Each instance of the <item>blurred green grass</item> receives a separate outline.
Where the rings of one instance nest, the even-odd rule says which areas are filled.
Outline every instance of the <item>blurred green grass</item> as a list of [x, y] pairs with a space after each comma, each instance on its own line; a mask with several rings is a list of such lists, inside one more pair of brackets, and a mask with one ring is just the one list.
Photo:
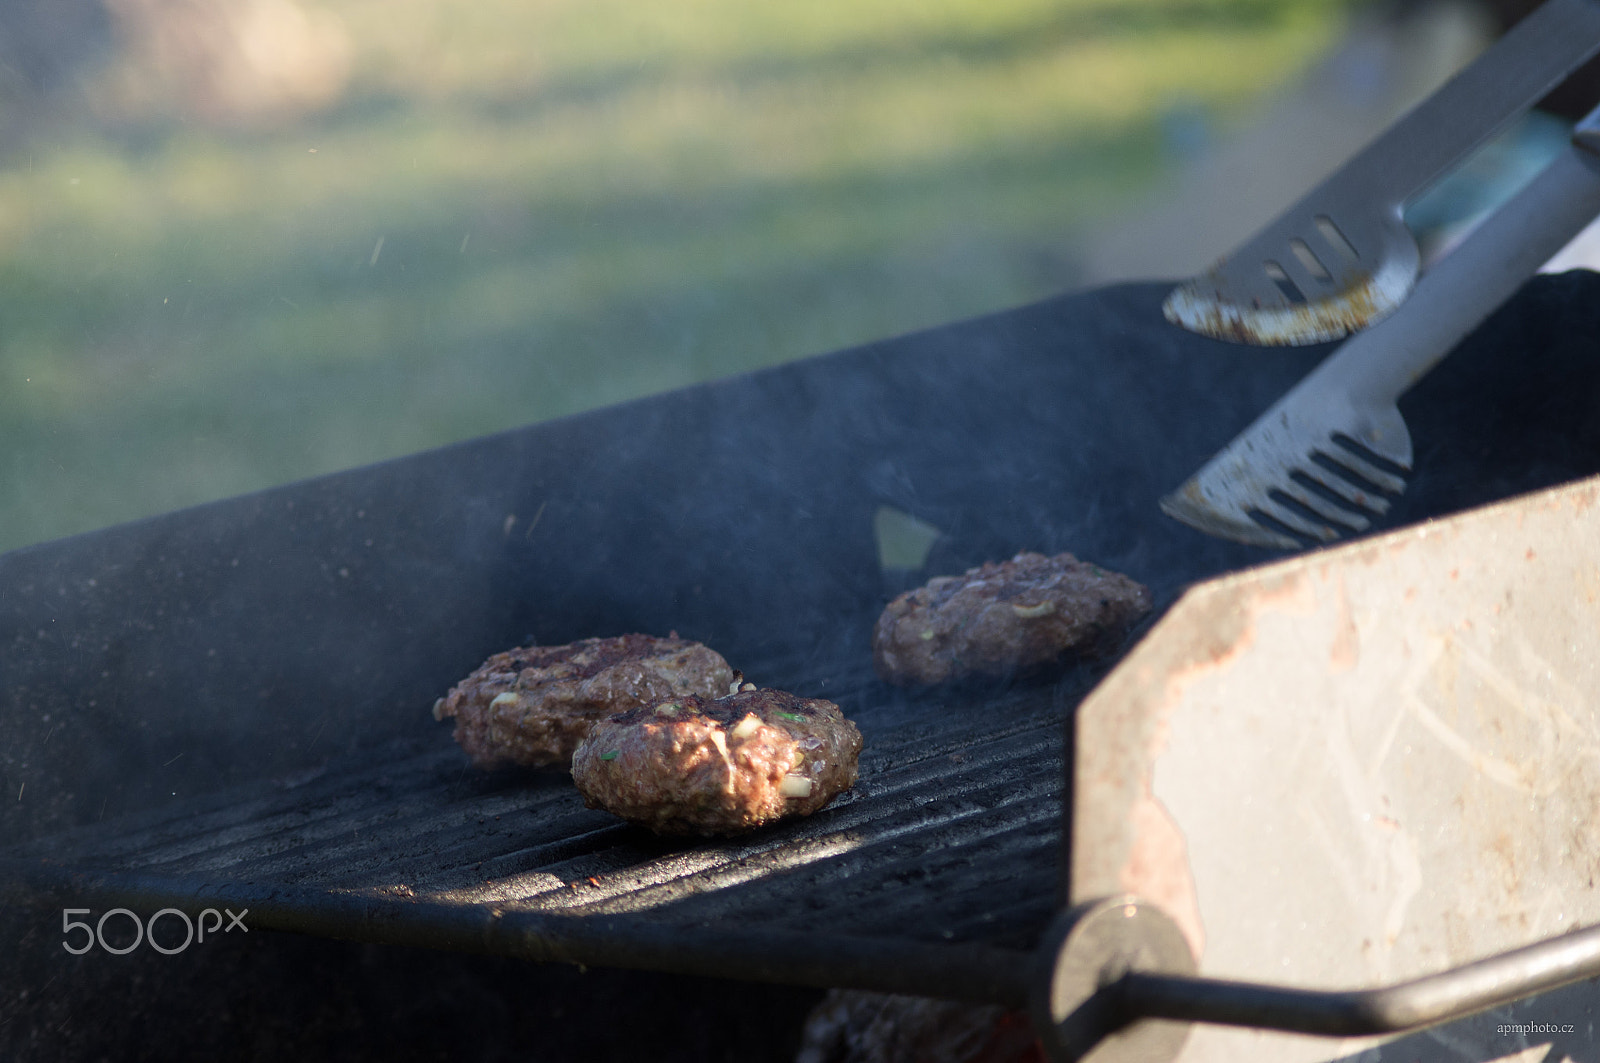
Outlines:
[[1171, 161], [1162, 120], [1177, 107], [1223, 126], [1330, 46], [1349, 6], [1340, 0], [1017, 0], [741, 2], [326, 0], [355, 44], [350, 81], [335, 106], [292, 123], [228, 129], [157, 115], [115, 124], [82, 114], [0, 157], [0, 550], [1022, 303], [1075, 285], [1074, 233], [1135, 201]]

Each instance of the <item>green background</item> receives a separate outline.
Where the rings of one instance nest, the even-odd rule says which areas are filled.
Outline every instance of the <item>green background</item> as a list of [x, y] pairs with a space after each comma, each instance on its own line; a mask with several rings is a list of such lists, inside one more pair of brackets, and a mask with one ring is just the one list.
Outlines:
[[[350, 47], [343, 87], [324, 107], [270, 120], [206, 120], [155, 90], [122, 108], [69, 103], [0, 144], [0, 550], [1022, 303], [1078, 286], [1077, 234], [1159, 189], [1196, 134], [1216, 136], [1336, 42], [1350, 5], [1317, 0], [817, 0], [813, 2], [552, 0], [324, 0]], [[112, 58], [81, 72], [82, 100], [107, 99]]]

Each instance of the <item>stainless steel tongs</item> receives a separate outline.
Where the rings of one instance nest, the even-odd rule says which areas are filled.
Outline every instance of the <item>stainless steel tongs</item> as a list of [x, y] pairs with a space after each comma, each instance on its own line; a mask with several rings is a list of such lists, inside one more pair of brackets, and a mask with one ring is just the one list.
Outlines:
[[1301, 345], [1337, 339], [1386, 315], [1402, 302], [1415, 282], [1420, 262], [1417, 244], [1401, 219], [1402, 206], [1520, 116], [1600, 48], [1600, 4], [1594, 0], [1548, 0], [1477, 59], [1249, 241], [1203, 273], [1179, 286], [1165, 302], [1167, 318], [1192, 330], [1223, 339], [1270, 345]]
[[[1167, 317], [1198, 332], [1248, 342], [1307, 343], [1334, 338], [1383, 318], [1345, 344], [1161, 504], [1166, 513], [1207, 533], [1259, 545], [1293, 548], [1365, 530], [1404, 489], [1413, 448], [1395, 401], [1600, 211], [1600, 107], [1577, 125], [1570, 148], [1419, 280], [1417, 245], [1401, 219], [1403, 203], [1531, 105], [1600, 47], [1600, 1], [1550, 0], [1479, 59], [1256, 237], [1205, 274], [1179, 287], [1167, 300]], [[1424, 136], [1435, 125], [1457, 126], [1447, 134]], [[1492, 100], [1487, 115], [1469, 107]], [[1409, 141], [1416, 153], [1402, 164]]]

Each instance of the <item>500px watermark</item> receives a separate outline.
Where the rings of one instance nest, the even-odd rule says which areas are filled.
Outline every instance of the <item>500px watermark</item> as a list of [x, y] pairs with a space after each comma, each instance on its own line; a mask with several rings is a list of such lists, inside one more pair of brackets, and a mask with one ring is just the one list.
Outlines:
[[[125, 908], [115, 908], [104, 912], [93, 925], [71, 918], [78, 915], [91, 915], [91, 908], [73, 909], [63, 909], [63, 948], [73, 955], [83, 955], [98, 945], [101, 949], [114, 955], [128, 954], [144, 942], [160, 953], [174, 955], [183, 952], [193, 943], [203, 943], [208, 933], [214, 937], [218, 932], [229, 933], [236, 928], [247, 933], [243, 918], [248, 912], [247, 908], [236, 914], [229, 909], [204, 908], [196, 920], [177, 908], [162, 908], [142, 923], [134, 912]], [[113, 917], [123, 917], [132, 925], [132, 942], [108, 943], [105, 932], [107, 924]], [[162, 944], [156, 937], [157, 922], [168, 916], [170, 926], [175, 927], [181, 921], [184, 937], [179, 944]], [[75, 946], [71, 938], [74, 931], [82, 931], [81, 943]], [[111, 925], [114, 932], [127, 924], [119, 920]], [[163, 935], [174, 938], [176, 929]], [[114, 933], [119, 941], [124, 935]], [[224, 912], [228, 921], [224, 926]], [[208, 916], [213, 921], [207, 926]]]

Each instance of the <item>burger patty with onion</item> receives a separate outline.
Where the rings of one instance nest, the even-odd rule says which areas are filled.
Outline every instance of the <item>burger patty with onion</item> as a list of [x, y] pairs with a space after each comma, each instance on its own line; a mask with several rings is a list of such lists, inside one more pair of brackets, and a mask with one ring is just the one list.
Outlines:
[[1094, 655], [1116, 646], [1131, 626], [1153, 606], [1149, 589], [1127, 577], [1063, 553], [1052, 557], [1025, 551], [1005, 562], [990, 562], [958, 576], [940, 577], [891, 601], [876, 622], [873, 639], [874, 665], [882, 679], [905, 686], [932, 685], [971, 676], [1001, 677], [1050, 665], [1068, 656]]
[[664, 835], [725, 835], [750, 830], [782, 818], [812, 814], [855, 783], [862, 734], [832, 702], [746, 684], [738, 692], [719, 698], [692, 696], [666, 699], [597, 722], [572, 756], [574, 782], [590, 807], [603, 809]]
[[488, 768], [507, 764], [537, 766], [568, 762], [579, 743], [599, 719], [666, 699], [694, 696], [715, 697], [730, 690], [736, 673], [718, 653], [699, 643], [674, 637], [628, 634], [616, 637], [587, 639], [560, 646], [519, 648], [494, 655], [436, 702], [432, 711], [436, 720], [455, 718], [454, 738], [479, 766]]

